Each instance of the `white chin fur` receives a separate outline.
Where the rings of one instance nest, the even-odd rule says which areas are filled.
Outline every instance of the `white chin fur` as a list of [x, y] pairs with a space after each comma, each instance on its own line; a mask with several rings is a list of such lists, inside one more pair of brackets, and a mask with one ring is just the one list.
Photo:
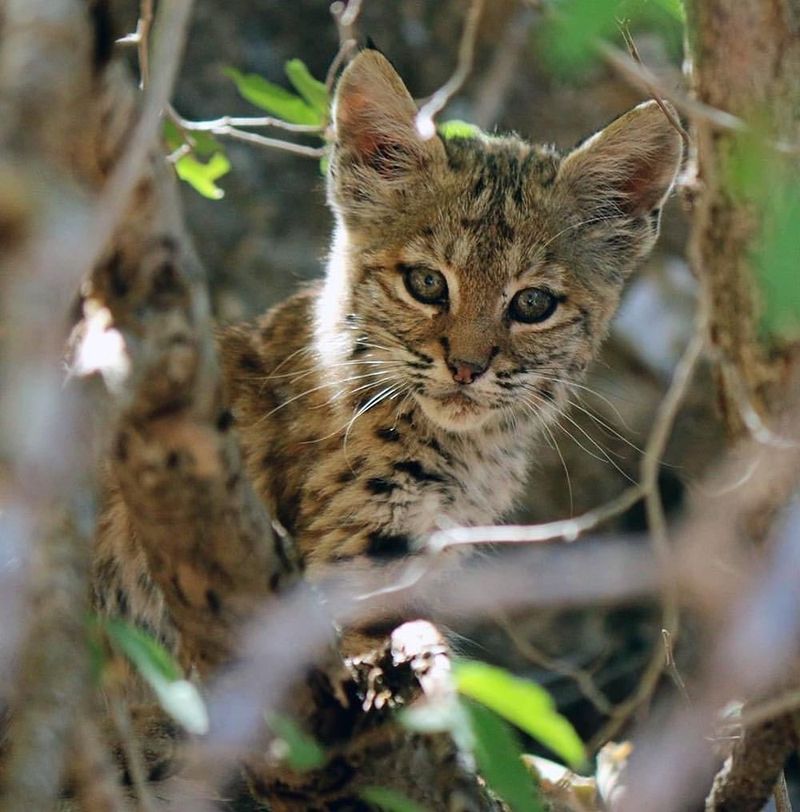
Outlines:
[[496, 414], [494, 410], [476, 404], [472, 405], [443, 402], [425, 395], [417, 394], [416, 399], [424, 415], [436, 426], [451, 432], [468, 432], [482, 427]]

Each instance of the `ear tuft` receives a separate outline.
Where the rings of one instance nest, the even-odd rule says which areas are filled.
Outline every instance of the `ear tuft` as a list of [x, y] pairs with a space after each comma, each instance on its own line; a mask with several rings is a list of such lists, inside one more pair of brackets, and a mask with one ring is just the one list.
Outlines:
[[660, 208], [671, 189], [680, 167], [682, 152], [682, 140], [678, 132], [654, 100], [639, 105], [613, 122], [590, 138], [565, 157], [561, 164], [558, 177], [587, 205], [599, 206], [610, 199], [619, 209], [621, 214], [633, 217], [640, 217]]
[[441, 149], [441, 144], [423, 141], [416, 128], [417, 107], [407, 89], [387, 58], [378, 51], [370, 49], [359, 53], [345, 70], [338, 84], [334, 107], [337, 149], [342, 151], [342, 158], [372, 169], [385, 178], [394, 178], [406, 172], [420, 169], [428, 159]]

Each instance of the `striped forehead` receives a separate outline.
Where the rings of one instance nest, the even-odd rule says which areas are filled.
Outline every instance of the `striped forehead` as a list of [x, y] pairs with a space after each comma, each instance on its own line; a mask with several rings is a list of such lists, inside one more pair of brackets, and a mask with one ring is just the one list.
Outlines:
[[430, 230], [433, 251], [447, 264], [466, 271], [474, 268], [492, 276], [518, 271], [520, 263], [530, 259], [545, 236], [543, 212], [538, 205], [555, 175], [557, 160], [554, 154], [541, 148], [535, 148], [515, 139], [487, 139], [489, 140], [455, 139], [446, 142], [448, 161], [448, 177], [444, 179], [442, 191], [445, 197], [439, 209], [438, 227]]

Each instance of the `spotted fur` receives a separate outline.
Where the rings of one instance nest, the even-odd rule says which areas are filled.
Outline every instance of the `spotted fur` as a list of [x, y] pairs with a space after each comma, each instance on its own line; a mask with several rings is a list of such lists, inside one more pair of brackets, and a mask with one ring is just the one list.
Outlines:
[[[227, 328], [219, 339], [230, 410], [244, 449], [248, 472], [274, 515], [295, 538], [310, 578], [320, 578], [338, 563], [382, 567], [411, 555], [431, 532], [442, 526], [496, 522], [509, 512], [520, 492], [541, 431], [566, 403], [567, 394], [596, 353], [618, 303], [624, 280], [651, 248], [657, 236], [659, 210], [674, 181], [681, 154], [680, 137], [654, 103], [641, 104], [567, 155], [508, 135], [422, 140], [415, 126], [416, 107], [390, 64], [376, 51], [365, 51], [354, 60], [340, 80], [334, 109], [335, 137], [327, 190], [336, 225], [324, 282], [287, 300], [253, 324]], [[516, 291], [543, 287], [558, 300], [554, 314], [542, 323], [524, 324], [510, 318], [509, 305]], [[429, 268], [445, 276], [450, 297], [444, 304], [423, 304], [412, 296], [404, 281], [408, 268]], [[457, 380], [454, 370], [473, 370], [474, 378]]]

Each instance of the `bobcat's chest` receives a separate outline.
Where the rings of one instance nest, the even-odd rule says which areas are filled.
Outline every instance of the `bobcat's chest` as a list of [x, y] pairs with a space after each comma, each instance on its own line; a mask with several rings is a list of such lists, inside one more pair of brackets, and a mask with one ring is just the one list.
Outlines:
[[310, 472], [303, 489], [303, 504], [295, 537], [310, 564], [343, 561], [362, 555], [385, 559], [405, 555], [419, 548], [433, 531], [454, 526], [494, 523], [510, 511], [525, 481], [527, 444], [499, 429], [473, 436], [435, 432], [415, 421], [413, 414], [400, 415], [376, 410], [351, 434], [346, 445], [331, 444]]

